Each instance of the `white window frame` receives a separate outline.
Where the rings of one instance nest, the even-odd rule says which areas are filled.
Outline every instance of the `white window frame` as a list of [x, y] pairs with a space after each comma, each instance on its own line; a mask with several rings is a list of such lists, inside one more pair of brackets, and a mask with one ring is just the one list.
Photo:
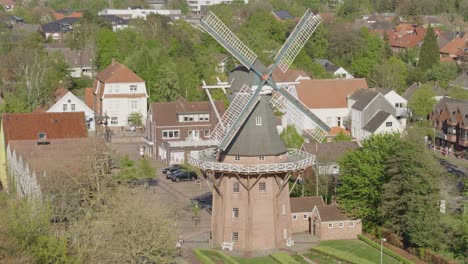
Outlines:
[[259, 191], [263, 193], [267, 192], [266, 191], [266, 182], [259, 182]]
[[297, 215], [295, 214], [292, 215], [292, 220], [297, 220]]
[[351, 221], [349, 225], [352, 229], [353, 227], [354, 229], [355, 225], [354, 221]]
[[76, 105], [75, 104], [71, 104], [71, 111], [76, 111]]
[[233, 232], [232, 231], [231, 236], [232, 243], [238, 243], [239, 237], [239, 233], [237, 232]]
[[205, 138], [209, 138], [210, 136], [210, 130], [204, 130], [204, 136]]
[[[180, 137], [180, 130], [163, 130], [162, 133], [162, 138], [165, 139], [179, 139]], [[172, 136], [170, 136], [170, 133], [172, 133]], [[165, 135], [166, 132], [166, 137]]]
[[238, 219], [239, 217], [239, 208], [236, 207], [232, 209], [232, 218], [234, 219]]
[[259, 156], [259, 160], [261, 161], [265, 161], [265, 156]]
[[285, 227], [283, 230], [283, 239], [287, 239], [287, 230]]
[[137, 87], [139, 86], [136, 85], [130, 85], [130, 92], [136, 92], [137, 91]]
[[393, 126], [393, 122], [386, 122], [385, 126], [386, 124], [386, 127], [392, 127]]
[[67, 112], [68, 110], [68, 105], [67, 104], [63, 104], [63, 109], [62, 107], [63, 111], [63, 112]]
[[282, 204], [282, 214], [283, 216], [286, 215], [286, 208], [285, 204]]
[[233, 183], [233, 193], [239, 193], [240, 191], [240, 183], [237, 181]]
[[328, 229], [333, 229], [333, 223], [329, 223], [328, 225]]
[[240, 156], [238, 155], [237, 154], [234, 158], [235, 161], [240, 161]]
[[262, 126], [262, 117], [255, 117], [256, 126]]
[[304, 220], [308, 220], [309, 216], [306, 214], [304, 214], [303, 217]]
[[130, 106], [131, 110], [138, 110], [138, 100], [131, 100], [130, 102]]
[[339, 228], [344, 228], [344, 222], [339, 222]]
[[111, 124], [118, 124], [118, 117], [114, 116], [112, 117], [111, 118]]
[[192, 139], [199, 139], [200, 137], [200, 131], [198, 130], [188, 130], [188, 137]]

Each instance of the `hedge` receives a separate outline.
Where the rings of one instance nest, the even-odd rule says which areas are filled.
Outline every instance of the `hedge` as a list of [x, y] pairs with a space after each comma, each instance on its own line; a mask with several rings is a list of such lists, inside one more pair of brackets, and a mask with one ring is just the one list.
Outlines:
[[301, 264], [286, 253], [272, 253], [274, 254], [270, 254], [270, 257], [277, 262], [281, 264]]
[[[406, 264], [411, 264], [415, 263], [403, 257], [388, 249], [384, 247], [383, 250], [384, 253], [394, 258], [400, 262]], [[366, 237], [362, 235], [358, 235], [358, 239], [364, 242], [370, 246], [379, 250], [381, 248], [379, 244]]]
[[355, 264], [375, 264], [371, 262], [367, 260], [366, 260], [336, 249], [327, 247], [325, 246], [317, 246], [311, 249], [319, 252], [333, 257], [341, 260]]
[[225, 261], [226, 264], [239, 264], [239, 262], [233, 258], [224, 254], [225, 253], [220, 252], [216, 250], [202, 249], [194, 249], [194, 252], [197, 257], [205, 264], [216, 264], [215, 262], [211, 260], [209, 256], [206, 255], [205, 252], [208, 252], [216, 255]]

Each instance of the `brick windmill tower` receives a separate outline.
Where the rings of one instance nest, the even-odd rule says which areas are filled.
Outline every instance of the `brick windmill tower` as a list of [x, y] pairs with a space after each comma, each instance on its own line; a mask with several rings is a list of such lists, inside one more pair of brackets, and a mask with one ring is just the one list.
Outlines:
[[288, 179], [296, 176], [316, 161], [314, 156], [295, 149], [287, 149], [280, 138], [276, 126], [274, 111], [281, 111], [287, 118], [289, 123], [293, 124], [314, 139], [321, 142], [330, 128], [291, 94], [288, 87], [278, 87], [271, 76], [273, 71], [277, 66], [285, 73], [294, 59], [320, 23], [320, 17], [307, 11], [276, 56], [274, 64], [267, 69], [258, 59], [256, 55], [244, 44], [211, 12], [201, 20], [201, 26], [239, 61], [242, 65], [230, 74], [230, 105], [211, 135], [212, 139], [217, 142], [217, 148], [204, 150], [196, 157], [189, 157], [189, 162], [201, 169], [213, 193], [213, 201], [211, 231], [213, 243], [217, 246], [224, 242], [233, 243], [236, 250], [250, 251], [271, 249], [285, 247], [292, 234]]

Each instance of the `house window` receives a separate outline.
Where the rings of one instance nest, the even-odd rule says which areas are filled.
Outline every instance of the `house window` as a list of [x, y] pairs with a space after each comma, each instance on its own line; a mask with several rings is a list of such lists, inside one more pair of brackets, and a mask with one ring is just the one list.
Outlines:
[[210, 137], [210, 130], [204, 130], [204, 137], [206, 138]]
[[238, 219], [239, 217], [239, 208], [233, 208], [232, 211], [232, 216], [234, 219]]
[[111, 117], [111, 124], [118, 124], [118, 117]]
[[341, 117], [337, 117], [337, 126], [340, 127], [341, 127]]
[[240, 161], [240, 156], [236, 155], [234, 159], [236, 161]]
[[71, 104], [71, 111], [75, 111], [76, 107], [75, 108], [75, 104]]
[[131, 103], [131, 109], [133, 110], [137, 110], [138, 108], [138, 101], [136, 100], [132, 100]]
[[339, 224], [339, 228], [344, 228], [344, 222], [340, 222]]
[[237, 243], [238, 242], [238, 238], [239, 238], [238, 232], [232, 232], [232, 241], [233, 243]]
[[328, 226], [329, 229], [332, 229], [333, 227], [333, 223], [329, 223]]
[[266, 183], [264, 182], [260, 182], [259, 185], [259, 191], [262, 192], [266, 192]]
[[233, 192], [235, 193], [239, 193], [240, 191], [240, 187], [239, 182], [234, 182], [233, 187]]
[[69, 109], [67, 109], [67, 104], [63, 104], [63, 112], [65, 112]]
[[286, 208], [284, 204], [282, 206], [282, 215], [286, 215]]
[[386, 127], [392, 127], [392, 122], [386, 122]]
[[354, 226], [354, 221], [351, 221], [350, 223], [350, 227], [354, 227], [355, 225]]
[[255, 118], [256, 124], [256, 126], [261, 126], [262, 124], [262, 117], [257, 117]]
[[292, 217], [293, 220], [297, 220], [297, 215], [294, 214]]
[[137, 85], [130, 85], [130, 91], [132, 92], [136, 92], [137, 90]]
[[44, 132], [39, 132], [38, 134], [38, 138], [41, 140], [45, 140], [46, 138], [46, 133]]
[[199, 131], [197, 130], [189, 130], [188, 133], [188, 137], [192, 139], [198, 139], [199, 137]]
[[306, 214], [304, 214], [303, 217], [304, 220], [308, 220], [308, 215]]
[[283, 239], [287, 239], [287, 229], [283, 229]]
[[163, 130], [162, 133], [163, 139], [178, 139], [179, 137], [179, 132], [180, 134], [179, 130]]
[[264, 156], [260, 156], [259, 159], [260, 161], [264, 161], [265, 159], [265, 157]]

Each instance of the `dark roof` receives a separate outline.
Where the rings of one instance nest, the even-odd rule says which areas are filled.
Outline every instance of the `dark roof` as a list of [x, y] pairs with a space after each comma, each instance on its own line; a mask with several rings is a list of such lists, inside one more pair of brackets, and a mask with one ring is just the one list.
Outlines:
[[360, 111], [364, 110], [369, 103], [373, 101], [373, 99], [380, 93], [373, 91], [369, 90], [368, 89], [366, 90], [359, 90], [354, 93], [359, 93], [355, 95], [353, 94], [350, 98], [357, 101], [352, 105], [352, 108]]
[[46, 24], [41, 25], [42, 30], [45, 32], [51, 33], [62, 32], [71, 30], [72, 29], [68, 27], [68, 25], [72, 25], [77, 22], [80, 18], [70, 17], [66, 17], [59, 20], [54, 21]]
[[84, 138], [88, 136], [84, 112], [46, 113], [33, 113], [11, 114], [2, 114], [2, 124], [6, 144], [10, 140], [33, 140], [38, 139], [38, 133], [42, 132], [46, 133], [46, 138], [49, 139], [72, 138]]
[[316, 206], [319, 215], [322, 222], [335, 221], [350, 220], [347, 215], [342, 212], [341, 211], [338, 207], [337, 205], [324, 205], [322, 206]]
[[89, 67], [93, 67], [93, 59], [94, 55], [91, 51], [91, 49], [86, 49], [82, 51], [80, 50], [75, 50], [65, 46], [63, 43], [49, 43], [44, 45], [45, 51], [50, 55], [54, 53], [54, 52], [58, 52], [63, 55], [65, 60], [70, 67], [82, 67], [84, 66]]
[[294, 18], [288, 11], [284, 10], [273, 10], [272, 13], [278, 18], [282, 20], [292, 19]]
[[29, 24], [21, 23], [17, 23], [13, 25], [12, 31], [15, 32], [24, 32], [29, 33], [38, 32], [40, 25], [38, 24]]
[[[243, 66], [238, 66], [240, 67], [237, 67], [229, 73], [228, 82], [230, 85], [230, 89], [229, 89], [231, 93], [235, 93], [239, 91], [242, 87], [244, 84], [250, 87], [252, 87], [252, 85], [256, 85], [259, 80], [258, 76], [253, 72], [249, 71], [248, 69]], [[255, 68], [259, 70], [261, 72], [266, 72], [267, 68], [257, 59], [254, 63]], [[256, 80], [255, 82], [254, 84], [254, 80]]]
[[317, 59], [314, 61], [320, 65], [328, 72], [334, 72], [340, 68], [340, 67], [334, 64], [330, 61], [327, 59]]
[[[152, 103], [150, 106], [152, 112], [153, 120], [157, 126], [170, 126], [187, 125], [187, 123], [179, 123], [177, 115], [183, 113], [208, 113], [212, 114], [209, 121], [205, 123], [213, 123], [215, 124], [219, 121], [215, 118], [214, 111], [209, 101], [190, 102], [188, 101], [179, 100], [175, 102], [157, 103]], [[221, 101], [215, 101], [216, 107], [221, 116], [224, 114], [225, 108]], [[200, 124], [204, 124], [201, 121]]]
[[382, 88], [377, 87], [375, 88], [370, 88], [369, 90], [377, 92], [383, 94], [381, 95], [385, 95], [392, 91], [393, 90]]
[[[265, 95], [260, 97], [259, 101], [252, 112], [237, 133], [228, 147], [225, 152], [228, 155], [237, 156], [235, 155], [244, 156], [274, 156], [286, 153], [287, 149], [286, 147], [280, 138], [276, 126], [276, 119], [273, 110], [270, 105], [271, 96]], [[262, 117], [262, 125], [257, 127], [255, 117]]]
[[394, 29], [393, 28], [393, 23], [386, 21], [376, 21], [376, 22], [369, 25], [370, 29], [375, 30], [383, 30], [385, 31]]
[[338, 142], [316, 143], [305, 143], [303, 146], [303, 150], [311, 154], [316, 155], [318, 162], [331, 161], [336, 162], [348, 152], [359, 148], [358, 142], [354, 141], [348, 142]]
[[311, 197], [291, 197], [290, 199], [290, 203], [291, 213], [311, 212], [315, 206], [321, 206], [325, 205], [322, 197], [320, 196], [313, 196]]
[[[402, 97], [409, 101], [410, 101], [415, 91], [421, 87], [421, 84], [415, 82], [409, 87], [407, 89], [402, 95]], [[448, 95], [448, 91], [437, 85], [434, 85], [432, 88], [436, 96], [446, 96]]]
[[450, 86], [454, 86], [459, 87], [466, 89], [468, 89], [468, 72], [464, 71], [466, 72], [464, 72], [458, 76], [455, 80], [450, 83]]
[[105, 20], [111, 24], [114, 25], [124, 25], [128, 24], [128, 21], [122, 18], [115, 15], [101, 15], [99, 17]]
[[387, 112], [383, 111], [378, 111], [369, 121], [363, 128], [363, 130], [367, 131], [372, 133], [376, 131], [380, 126], [391, 114]]

